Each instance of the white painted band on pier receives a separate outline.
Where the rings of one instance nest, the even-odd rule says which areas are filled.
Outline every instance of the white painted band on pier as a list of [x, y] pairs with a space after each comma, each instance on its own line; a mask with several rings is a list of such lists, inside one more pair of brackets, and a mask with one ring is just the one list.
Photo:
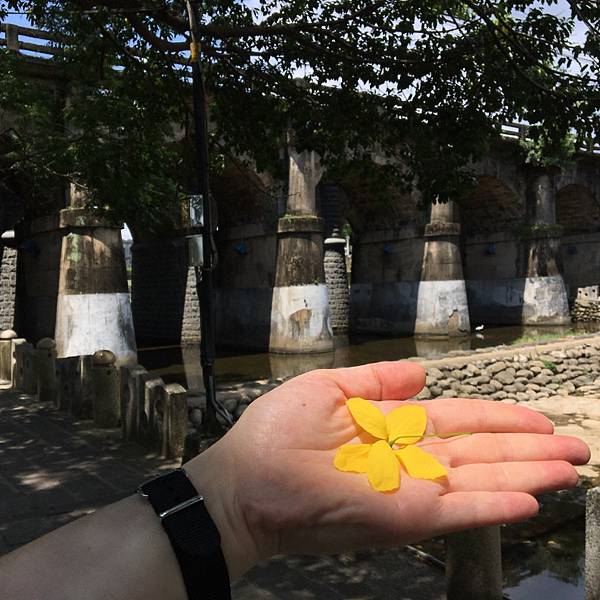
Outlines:
[[283, 286], [274, 288], [271, 313], [270, 351], [286, 353], [330, 352], [334, 350], [333, 337], [329, 316], [328, 287], [324, 284], [319, 284], [299, 286]]
[[57, 301], [57, 316], [55, 334], [58, 358], [92, 354], [98, 350], [106, 349], [112, 351], [117, 358], [117, 364], [136, 364], [137, 357], [130, 299], [128, 293], [102, 293], [98, 294], [59, 295]]
[[540, 324], [554, 325], [561, 324], [568, 324], [570, 320], [568, 297], [565, 285], [561, 275], [545, 277], [526, 277], [523, 292], [523, 303], [522, 322], [527, 325]]
[[418, 288], [417, 308], [414, 332], [417, 336], [425, 336], [468, 335], [470, 331], [469, 313], [465, 281], [461, 280], [433, 281], [420, 281]]

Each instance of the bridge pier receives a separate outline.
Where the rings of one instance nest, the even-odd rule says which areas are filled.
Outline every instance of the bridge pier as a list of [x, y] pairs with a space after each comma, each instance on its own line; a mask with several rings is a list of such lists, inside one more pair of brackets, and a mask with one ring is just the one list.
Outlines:
[[416, 336], [461, 336], [470, 334], [470, 326], [468, 304], [460, 250], [460, 225], [457, 206], [451, 201], [444, 203], [439, 201], [432, 204], [430, 221], [425, 228], [425, 245], [420, 284], [418, 288], [417, 307], [414, 332]]
[[559, 170], [555, 168], [546, 168], [530, 167], [526, 174], [526, 202], [529, 225], [526, 234], [526, 270], [523, 294], [522, 323], [526, 325], [562, 325], [570, 323], [568, 297], [560, 266], [560, 241], [561, 229], [556, 223], [555, 199], [556, 191], [555, 179]]
[[275, 281], [271, 311], [271, 324], [269, 346], [270, 352], [291, 353], [331, 352], [334, 348], [329, 309], [328, 292], [325, 280], [323, 257], [323, 221], [316, 214], [316, 187], [322, 175], [322, 169], [316, 152], [306, 151], [299, 153], [289, 148], [289, 182], [286, 215], [279, 219], [277, 229], [277, 259]]
[[137, 360], [131, 305], [129, 298], [120, 224], [110, 220], [109, 215], [96, 212], [75, 205], [59, 212], [59, 227], [63, 235], [62, 240], [58, 293], [56, 309], [56, 334], [57, 354], [59, 358], [82, 355], [90, 355], [100, 349], [109, 349], [116, 355], [118, 364], [135, 364]]

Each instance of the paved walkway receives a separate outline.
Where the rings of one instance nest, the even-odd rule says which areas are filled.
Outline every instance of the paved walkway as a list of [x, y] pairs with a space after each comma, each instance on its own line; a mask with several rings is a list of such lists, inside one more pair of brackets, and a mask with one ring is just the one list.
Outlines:
[[[139, 446], [121, 441], [119, 431], [93, 429], [88, 421], [74, 421], [71, 417], [37, 401], [35, 397], [12, 390], [0, 389], [0, 554], [5, 553], [97, 508], [131, 494], [140, 482], [161, 470], [167, 470], [176, 466], [173, 462], [161, 460]], [[445, 583], [443, 572], [421, 562], [403, 550], [385, 552], [348, 554], [335, 557], [279, 557], [255, 568], [234, 586], [234, 600], [443, 600]]]

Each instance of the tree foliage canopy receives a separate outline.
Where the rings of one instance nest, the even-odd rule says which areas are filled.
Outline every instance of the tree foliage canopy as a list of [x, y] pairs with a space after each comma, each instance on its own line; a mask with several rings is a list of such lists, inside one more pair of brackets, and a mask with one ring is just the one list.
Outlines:
[[[210, 101], [212, 155], [217, 169], [220, 158], [250, 159], [258, 170], [278, 170], [285, 131], [293, 127], [297, 147], [317, 150], [333, 175], [353, 163], [365, 169], [371, 159], [385, 163], [377, 171], [405, 182], [417, 181], [426, 196], [460, 196], [469, 180], [467, 165], [487, 151], [503, 122], [517, 120], [531, 123], [530, 134], [541, 155], [555, 155], [576, 132], [576, 145], [597, 136], [600, 129], [600, 22], [596, 0], [557, 1], [461, 0], [205, 0], [201, 4], [201, 55]], [[5, 173], [25, 169], [40, 181], [60, 175], [87, 187], [98, 202], [110, 204], [128, 220], [141, 210], [154, 214], [190, 187], [190, 148], [173, 140], [190, 131], [189, 73], [173, 61], [185, 62], [189, 45], [186, 6], [183, 0], [76, 0], [64, 2], [45, 0], [0, 0], [0, 18], [8, 11], [24, 11], [35, 25], [59, 35], [62, 52], [54, 58], [69, 80], [68, 94], [58, 105], [54, 95], [19, 78], [18, 61], [5, 52], [1, 55], [0, 109], [10, 110], [27, 130], [1, 130], [0, 167]]]

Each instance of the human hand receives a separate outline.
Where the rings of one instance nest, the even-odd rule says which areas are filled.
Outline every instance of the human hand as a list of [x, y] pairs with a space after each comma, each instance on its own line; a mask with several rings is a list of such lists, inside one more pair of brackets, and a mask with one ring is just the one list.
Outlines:
[[473, 432], [471, 436], [452, 439], [427, 439], [419, 444], [446, 466], [448, 477], [432, 481], [413, 479], [403, 472], [399, 491], [382, 494], [372, 490], [365, 475], [338, 472], [332, 464], [336, 451], [341, 445], [358, 442], [364, 434], [352, 418], [344, 402], [355, 395], [372, 400], [386, 414], [419, 392], [424, 384], [424, 371], [417, 363], [388, 362], [343, 369], [314, 371], [293, 379], [253, 402], [233, 429], [215, 445], [185, 466], [201, 494], [222, 535], [223, 549], [233, 579], [260, 560], [279, 553], [331, 553], [361, 548], [396, 546], [452, 531], [526, 519], [536, 514], [538, 506], [533, 494], [575, 485], [578, 478], [573, 465], [589, 461], [589, 448], [577, 438], [552, 435], [553, 425], [546, 417], [522, 407], [474, 399], [443, 399], [421, 402], [428, 414], [427, 433]]

